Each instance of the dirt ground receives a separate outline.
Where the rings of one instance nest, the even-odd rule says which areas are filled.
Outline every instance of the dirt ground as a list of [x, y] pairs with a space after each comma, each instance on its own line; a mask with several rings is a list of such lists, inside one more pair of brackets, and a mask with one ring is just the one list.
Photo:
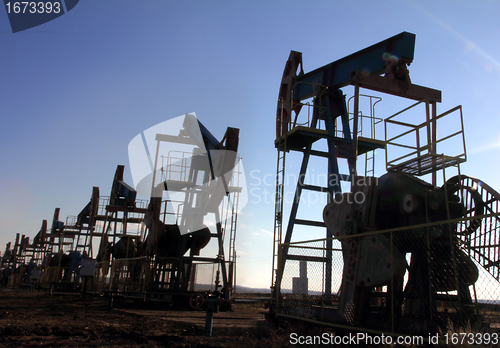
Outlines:
[[269, 329], [265, 320], [265, 311], [259, 302], [233, 304], [233, 310], [214, 314], [213, 337], [205, 337], [205, 311], [175, 311], [163, 309], [158, 305], [139, 306], [128, 303], [121, 303], [111, 309], [107, 298], [97, 296], [85, 302], [79, 295], [57, 294], [50, 296], [47, 291], [9, 290], [0, 290], [0, 347], [239, 347], [278, 347], [287, 345], [287, 337]]
[[[116, 301], [111, 309], [109, 298], [96, 295], [85, 300], [78, 294], [58, 293], [51, 295], [45, 290], [36, 291], [0, 289], [0, 347], [168, 347], [290, 347], [290, 332], [298, 332], [304, 335], [322, 333], [319, 328], [296, 323], [271, 329], [265, 318], [266, 311], [262, 306], [265, 296], [253, 294], [239, 294], [233, 295], [240, 300], [232, 305], [232, 310], [213, 314], [213, 337], [205, 337], [205, 324], [206, 312], [189, 310], [173, 310], [160, 303], [135, 303], [129, 300]], [[494, 311], [486, 316], [492, 332], [497, 332], [498, 312]]]

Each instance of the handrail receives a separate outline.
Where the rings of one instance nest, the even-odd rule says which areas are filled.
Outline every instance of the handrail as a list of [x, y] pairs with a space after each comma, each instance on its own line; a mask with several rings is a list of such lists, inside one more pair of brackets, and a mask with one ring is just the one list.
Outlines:
[[[456, 160], [466, 161], [465, 138], [463, 127], [463, 117], [461, 105], [455, 107], [431, 119], [429, 118], [425, 121], [417, 125], [393, 119], [394, 117], [403, 113], [422, 103], [422, 101], [414, 104], [400, 111], [385, 119], [385, 127], [387, 151], [386, 152], [386, 164], [387, 170], [398, 168], [402, 168], [418, 161], [418, 172], [421, 173], [438, 170], [442, 166], [443, 168], [450, 165]], [[425, 169], [420, 167], [421, 158], [431, 156], [438, 156], [434, 149], [437, 149], [437, 145], [446, 142], [451, 139], [457, 139], [460, 135], [462, 136], [463, 150], [456, 154], [452, 155], [438, 154], [449, 161], [446, 163], [439, 163], [435, 162], [431, 165], [426, 165]], [[435, 122], [457, 111], [460, 112], [460, 119], [459, 130], [451, 133], [439, 139], [431, 140], [429, 135], [431, 125], [436, 124]], [[391, 124], [404, 127], [408, 127], [410, 129], [389, 138], [388, 126]], [[408, 149], [413, 150], [395, 158], [389, 159], [389, 154], [391, 146], [400, 149]], [[411, 134], [415, 134], [414, 142], [410, 140], [403, 142], [402, 138]], [[422, 129], [427, 129], [427, 137], [424, 137], [425, 141], [422, 143], [420, 134]]]

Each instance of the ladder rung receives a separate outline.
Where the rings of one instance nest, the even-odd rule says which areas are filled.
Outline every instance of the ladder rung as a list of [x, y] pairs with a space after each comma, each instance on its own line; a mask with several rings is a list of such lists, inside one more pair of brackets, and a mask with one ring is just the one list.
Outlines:
[[310, 154], [314, 156], [322, 157], [327, 158], [329, 157], [328, 152], [315, 150], [311, 150], [311, 153]]
[[312, 256], [300, 255], [296, 255], [290, 254], [287, 256], [287, 260], [306, 261], [314, 262], [318, 262], [323, 263], [327, 261], [327, 258], [325, 257]]
[[322, 227], [326, 227], [325, 223], [321, 221], [306, 220], [300, 219], [296, 219], [295, 222], [295, 224], [298, 224], [311, 226]]
[[308, 190], [314, 191], [327, 193], [328, 191], [329, 190], [325, 187], [318, 186], [314, 185], [305, 184], [301, 186], [303, 187], [301, 188]]

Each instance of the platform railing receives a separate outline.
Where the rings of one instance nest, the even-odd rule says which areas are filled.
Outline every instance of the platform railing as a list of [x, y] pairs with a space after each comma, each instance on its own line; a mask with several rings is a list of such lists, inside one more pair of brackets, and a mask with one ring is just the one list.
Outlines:
[[[463, 127], [463, 120], [462, 107], [458, 106], [432, 118], [429, 114], [428, 103], [418, 102], [385, 119], [386, 149], [386, 169], [420, 176], [466, 161], [465, 135]], [[420, 104], [426, 105], [426, 120], [418, 124], [400, 121], [397, 118]], [[458, 114], [459, 122], [449, 123], [450, 117], [453, 113]], [[433, 140], [433, 128], [438, 128], [437, 132], [446, 134]], [[393, 136], [389, 135], [395, 128], [404, 129]], [[444, 148], [447, 152], [451, 150], [452, 154], [446, 154], [440, 150]], [[450, 131], [453, 127], [457, 131]]]
[[187, 182], [189, 179], [190, 164], [191, 156], [194, 155], [190, 152], [174, 150], [168, 151], [168, 156], [161, 156], [162, 160], [162, 181], [174, 180], [181, 182]]
[[[370, 139], [377, 139], [376, 128], [377, 130], [377, 125], [384, 123], [384, 119], [376, 116], [375, 108], [378, 103], [382, 101], [382, 97], [373, 96], [371, 95], [359, 94], [360, 99], [362, 98], [367, 100], [368, 106], [367, 111], [364, 107], [364, 114], [362, 109], [360, 110], [358, 116], [358, 137], [362, 137]], [[348, 100], [347, 104], [350, 124], [352, 128], [354, 118], [354, 114], [350, 110], [350, 105], [351, 101], [356, 97], [352, 95]], [[343, 133], [336, 123], [336, 137], [343, 137]]]

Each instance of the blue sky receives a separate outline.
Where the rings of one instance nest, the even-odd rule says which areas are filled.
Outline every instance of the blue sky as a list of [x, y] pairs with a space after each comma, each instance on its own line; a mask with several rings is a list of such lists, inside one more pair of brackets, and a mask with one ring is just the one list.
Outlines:
[[[34, 237], [44, 219], [51, 220], [55, 206], [61, 208], [61, 218], [77, 214], [88, 203], [93, 185], [100, 187], [102, 196], [108, 194], [117, 164], [126, 164], [125, 180], [131, 184], [127, 150], [128, 142], [142, 131], [168, 119], [191, 112], [220, 140], [228, 126], [240, 128], [240, 149], [250, 187], [260, 178], [275, 172], [276, 152], [274, 148], [276, 103], [282, 72], [290, 50], [302, 51], [305, 72], [307, 72], [404, 31], [416, 34], [415, 58], [409, 69], [413, 83], [441, 90], [444, 98], [437, 112], [447, 110], [459, 104], [463, 104], [468, 160], [461, 168], [462, 173], [479, 178], [500, 191], [497, 159], [500, 154], [500, 109], [498, 105], [500, 70], [500, 2], [496, 0], [379, 1], [197, 1], [82, 0], [72, 11], [44, 25], [14, 34], [10, 30], [6, 12], [0, 9], [0, 149], [0, 250], [19, 233]], [[268, 287], [270, 283], [274, 205], [251, 202], [240, 213], [237, 240], [239, 285]], [[298, 170], [291, 160], [290, 173]], [[322, 212], [321, 205], [310, 214]]]

